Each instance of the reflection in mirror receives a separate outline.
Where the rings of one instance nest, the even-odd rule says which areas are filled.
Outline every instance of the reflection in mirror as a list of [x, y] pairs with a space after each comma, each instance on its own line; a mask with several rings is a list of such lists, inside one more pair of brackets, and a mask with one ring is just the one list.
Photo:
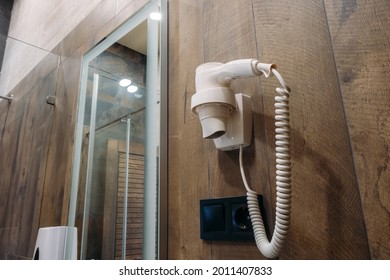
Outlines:
[[[80, 200], [77, 208], [79, 213], [76, 217], [76, 226], [88, 232], [84, 237], [82, 250], [85, 254], [85, 259], [101, 259], [122, 258], [123, 221], [125, 214], [129, 214], [129, 218], [135, 220], [128, 232], [132, 240], [131, 252], [125, 258], [142, 258], [143, 202], [143, 179], [145, 128], [144, 124], [145, 114], [146, 55], [118, 43], [115, 43], [89, 63], [86, 103], [84, 115], [84, 138], [81, 156], [84, 160], [88, 158], [88, 147], [91, 143], [90, 137], [94, 137], [93, 142], [93, 149], [89, 152], [93, 154], [91, 169], [89, 206], [83, 210], [84, 199]], [[129, 174], [131, 187], [128, 193], [128, 210], [132, 213], [124, 213], [124, 199], [126, 175], [126, 170]], [[137, 166], [126, 164], [126, 144], [132, 148], [138, 146], [137, 151], [131, 152], [130, 158], [137, 157]], [[79, 184], [82, 186], [86, 185], [87, 176], [81, 176]], [[81, 166], [82, 170], [87, 170], [87, 161], [83, 160]], [[130, 86], [137, 87], [137, 91], [129, 92]], [[130, 134], [130, 143], [127, 142], [127, 134]], [[133, 193], [133, 187], [137, 189], [137, 193]], [[91, 134], [91, 126], [95, 128]], [[89, 214], [84, 219], [85, 212]], [[80, 173], [87, 175], [87, 171]], [[111, 219], [104, 219], [105, 215]], [[126, 127], [129, 121], [130, 128]], [[94, 119], [90, 120], [93, 113]], [[129, 166], [127, 171], [125, 165]], [[126, 84], [122, 83], [127, 80]]]
[[159, 47], [160, 21], [151, 19], [148, 14], [160, 11], [157, 1], [152, 2], [106, 39], [87, 54], [84, 58], [75, 151], [69, 221], [69, 225], [78, 227], [79, 234], [79, 259], [155, 259], [159, 257], [159, 246], [158, 242], [159, 226], [158, 198], [159, 188], [160, 112], [161, 52]]

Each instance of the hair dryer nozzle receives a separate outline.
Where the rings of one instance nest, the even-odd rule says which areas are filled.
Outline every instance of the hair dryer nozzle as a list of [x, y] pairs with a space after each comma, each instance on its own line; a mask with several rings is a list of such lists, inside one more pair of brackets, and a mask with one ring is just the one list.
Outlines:
[[203, 134], [203, 138], [208, 139], [213, 139], [218, 138], [225, 134], [227, 124], [227, 120], [230, 114], [231, 110], [228, 106], [224, 105], [212, 104], [205, 104], [205, 105], [198, 106], [196, 110], [198, 114], [202, 127]]

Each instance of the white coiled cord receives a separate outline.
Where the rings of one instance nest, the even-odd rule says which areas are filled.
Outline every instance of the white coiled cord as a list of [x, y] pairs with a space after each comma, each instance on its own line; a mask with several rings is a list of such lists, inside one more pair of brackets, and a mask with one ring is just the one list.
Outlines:
[[290, 146], [289, 141], [290, 137], [289, 118], [289, 97], [290, 89], [286, 84], [280, 74], [272, 67], [272, 72], [282, 85], [282, 87], [276, 88], [276, 93], [278, 94], [275, 98], [275, 123], [276, 163], [276, 217], [275, 226], [272, 238], [269, 243], [258, 203], [257, 193], [250, 188], [247, 182], [243, 166], [242, 159], [243, 150], [241, 145], [239, 151], [239, 159], [241, 175], [247, 192], [247, 198], [248, 208], [256, 242], [258, 248], [263, 255], [268, 258], [276, 258], [280, 252], [286, 239], [290, 223], [291, 203], [291, 169]]

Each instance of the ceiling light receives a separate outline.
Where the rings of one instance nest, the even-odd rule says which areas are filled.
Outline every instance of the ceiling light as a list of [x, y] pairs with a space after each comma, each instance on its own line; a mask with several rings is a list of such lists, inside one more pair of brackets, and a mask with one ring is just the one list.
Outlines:
[[162, 16], [161, 13], [157, 12], [154, 12], [150, 13], [149, 17], [153, 20], [161, 20]]
[[133, 93], [137, 91], [138, 89], [138, 87], [133, 85], [130, 85], [127, 89], [127, 90], [129, 93]]
[[127, 79], [123, 79], [119, 81], [119, 85], [123, 87], [126, 87], [130, 85], [131, 84], [131, 80]]
[[134, 93], [134, 97], [138, 99], [140, 99], [143, 95], [140, 93]]

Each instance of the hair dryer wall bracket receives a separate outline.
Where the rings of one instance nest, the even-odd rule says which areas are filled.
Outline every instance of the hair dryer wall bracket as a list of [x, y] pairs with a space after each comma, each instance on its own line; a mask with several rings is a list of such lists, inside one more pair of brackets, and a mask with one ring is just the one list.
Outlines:
[[192, 112], [198, 116], [201, 123], [204, 139], [213, 139], [217, 148], [221, 150], [228, 150], [239, 149], [240, 146], [246, 147], [251, 144], [252, 128], [252, 106], [250, 96], [240, 94], [235, 94], [230, 87], [230, 82], [235, 79], [249, 77], [253, 77], [263, 75], [269, 77], [276, 65], [261, 63], [257, 60], [253, 59], [239, 59], [224, 64], [217, 62], [204, 63], [196, 68], [196, 88], [197, 92], [192, 96], [191, 105]]
[[233, 110], [229, 117], [227, 121], [226, 130], [225, 134], [218, 138], [214, 139], [214, 142], [217, 148], [224, 151], [239, 149], [241, 144], [244, 147], [251, 145], [252, 131], [252, 102], [250, 96], [239, 93], [240, 94], [235, 94], [236, 106], [235, 110]]

